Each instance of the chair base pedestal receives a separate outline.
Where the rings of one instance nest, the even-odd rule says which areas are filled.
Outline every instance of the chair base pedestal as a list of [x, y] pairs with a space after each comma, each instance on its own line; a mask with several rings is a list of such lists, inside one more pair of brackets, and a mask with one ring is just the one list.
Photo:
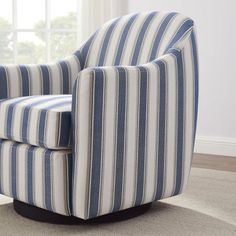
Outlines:
[[98, 217], [93, 219], [85, 220], [72, 216], [66, 216], [55, 213], [24, 203], [17, 200], [13, 201], [14, 210], [20, 215], [29, 219], [41, 222], [49, 223], [53, 224], [74, 225], [84, 224], [101, 223], [105, 223], [121, 221], [136, 217], [143, 214], [149, 210], [151, 206], [151, 203], [146, 204], [141, 206], [135, 207], [117, 212]]

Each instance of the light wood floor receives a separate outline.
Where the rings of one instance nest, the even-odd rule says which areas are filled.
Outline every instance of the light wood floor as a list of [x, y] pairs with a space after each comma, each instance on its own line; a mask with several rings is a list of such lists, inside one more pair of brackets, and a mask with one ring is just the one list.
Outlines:
[[203, 168], [210, 169], [220, 170], [225, 171], [229, 171], [236, 172], [236, 157], [218, 156], [216, 155], [200, 154], [195, 153], [194, 155], [193, 162], [193, 167]]

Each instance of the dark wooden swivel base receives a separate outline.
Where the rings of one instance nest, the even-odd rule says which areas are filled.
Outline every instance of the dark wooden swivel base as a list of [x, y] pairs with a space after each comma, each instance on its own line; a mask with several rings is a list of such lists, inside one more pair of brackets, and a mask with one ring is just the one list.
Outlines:
[[136, 217], [143, 214], [150, 209], [151, 205], [151, 203], [121, 211], [98, 217], [93, 219], [87, 220], [80, 219], [72, 216], [65, 216], [45, 210], [25, 203], [15, 200], [14, 199], [13, 205], [16, 212], [20, 215], [29, 219], [41, 222], [56, 224], [71, 225], [85, 224], [102, 223], [106, 223], [126, 220], [132, 218]]

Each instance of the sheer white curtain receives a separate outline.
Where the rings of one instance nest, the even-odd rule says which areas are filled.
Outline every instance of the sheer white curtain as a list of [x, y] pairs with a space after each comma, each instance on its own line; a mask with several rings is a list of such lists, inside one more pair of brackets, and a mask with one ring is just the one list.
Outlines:
[[78, 10], [78, 18], [79, 16], [78, 22], [82, 22], [78, 26], [79, 38], [78, 36], [79, 43], [80, 43], [87, 39], [89, 35], [93, 33], [98, 27], [108, 20], [123, 15], [127, 13], [127, 4], [128, 6], [127, 0], [78, 0], [79, 2], [77, 12]]

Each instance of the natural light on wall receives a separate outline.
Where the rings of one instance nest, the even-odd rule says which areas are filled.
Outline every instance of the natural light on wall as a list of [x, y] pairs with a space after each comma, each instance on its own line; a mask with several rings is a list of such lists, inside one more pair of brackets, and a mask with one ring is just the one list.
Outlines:
[[1, 5], [0, 12], [0, 63], [42, 63], [56, 60], [64, 57], [75, 51], [78, 47], [77, 32], [78, 28], [77, 5], [79, 1], [75, 0], [0, 0]]

